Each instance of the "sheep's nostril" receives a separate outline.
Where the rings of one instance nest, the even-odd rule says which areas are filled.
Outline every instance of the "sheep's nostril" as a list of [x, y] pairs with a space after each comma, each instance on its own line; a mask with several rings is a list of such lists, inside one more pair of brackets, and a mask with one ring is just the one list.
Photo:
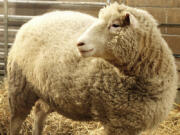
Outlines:
[[80, 42], [76, 45], [78, 46], [82, 46], [86, 44], [84, 42]]

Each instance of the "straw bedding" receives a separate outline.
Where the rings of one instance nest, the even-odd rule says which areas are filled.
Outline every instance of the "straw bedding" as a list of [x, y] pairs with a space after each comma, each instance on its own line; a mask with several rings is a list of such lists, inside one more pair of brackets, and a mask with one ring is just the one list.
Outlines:
[[[103, 129], [103, 128], [100, 123], [94, 122], [76, 122], [66, 118], [56, 113], [51, 113], [48, 117], [46, 121], [43, 133], [43, 135], [99, 135]], [[155, 135], [180, 135], [180, 105], [175, 105], [176, 107], [175, 109], [171, 111], [167, 120], [162, 123], [152, 132], [148, 132], [143, 134], [144, 135]], [[8, 94], [3, 82], [1, 82], [0, 85], [0, 135], [4, 135], [8, 134], [9, 128], [9, 124], [10, 112], [8, 104]], [[20, 133], [20, 135], [32, 135], [33, 112], [33, 111], [33, 109], [31, 113], [23, 124]]]

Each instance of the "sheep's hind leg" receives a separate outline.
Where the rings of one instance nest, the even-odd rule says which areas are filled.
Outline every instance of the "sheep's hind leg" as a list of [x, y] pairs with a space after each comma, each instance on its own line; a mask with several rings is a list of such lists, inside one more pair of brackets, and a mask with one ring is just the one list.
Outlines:
[[21, 126], [23, 122], [26, 118], [27, 116], [30, 112], [32, 108], [32, 107], [38, 98], [37, 97], [37, 96], [26, 89], [21, 90], [17, 91], [16, 92], [16, 88], [14, 86], [14, 91], [9, 90], [9, 101], [11, 114], [10, 123], [10, 135], [19, 135], [19, 133]]
[[43, 125], [48, 114], [52, 112], [52, 111], [49, 106], [49, 105], [44, 102], [41, 100], [40, 100], [35, 104], [34, 117], [33, 132], [32, 134], [35, 135], [41, 135], [43, 130]]
[[[10, 135], [19, 135], [19, 132], [22, 124], [26, 118], [27, 116], [30, 112], [32, 108], [33, 104], [28, 104], [21, 103], [25, 101], [23, 101], [20, 103], [19, 103], [15, 101], [17, 99], [11, 96], [10, 97], [9, 99], [11, 112], [10, 127]], [[32, 103], [32, 99], [31, 102]]]

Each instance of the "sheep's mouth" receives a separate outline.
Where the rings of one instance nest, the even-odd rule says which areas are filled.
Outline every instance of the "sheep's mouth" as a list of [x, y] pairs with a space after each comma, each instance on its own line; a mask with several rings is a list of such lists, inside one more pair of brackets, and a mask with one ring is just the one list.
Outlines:
[[85, 53], [93, 51], [94, 49], [93, 48], [89, 50], [80, 50], [79, 49], [80, 53]]

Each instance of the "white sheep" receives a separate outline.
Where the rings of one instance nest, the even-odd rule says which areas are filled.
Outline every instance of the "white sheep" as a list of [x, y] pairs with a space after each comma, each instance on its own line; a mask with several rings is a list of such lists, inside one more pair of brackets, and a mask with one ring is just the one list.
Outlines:
[[[115, 3], [110, 6], [105, 8], [100, 11], [98, 20], [90, 27], [79, 37], [77, 45], [80, 52], [83, 57], [89, 57], [91, 56], [104, 58], [108, 61], [113, 65], [118, 68], [120, 72], [129, 77], [134, 77], [137, 82], [135, 87], [131, 89], [129, 96], [128, 107], [125, 105], [127, 108], [121, 106], [121, 110], [127, 113], [134, 113], [133, 111], [142, 115], [138, 115], [144, 119], [142, 127], [150, 128], [150, 129], [154, 127], [167, 116], [173, 104], [177, 89], [177, 74], [175, 62], [171, 51], [161, 34], [156, 21], [148, 12], [143, 10], [122, 5]], [[139, 106], [144, 105], [144, 110]], [[118, 122], [122, 123], [121, 117]], [[135, 103], [130, 104], [131, 100]], [[134, 119], [138, 124], [138, 120]], [[121, 113], [116, 115], [122, 115]], [[126, 114], [125, 117], [129, 117]], [[117, 124], [111, 124], [115, 126]]]
[[[35, 128], [33, 132], [34, 135], [41, 134], [43, 121], [49, 112], [56, 111], [65, 116], [74, 120], [85, 121], [91, 121], [89, 120], [99, 121], [105, 126], [104, 134], [111, 135], [137, 135], [144, 130], [153, 128], [166, 117], [173, 103], [177, 86], [177, 79], [175, 63], [171, 52], [161, 35], [153, 18], [147, 12], [115, 3], [101, 10], [98, 19], [81, 13], [73, 12], [57, 12], [49, 13], [31, 20], [20, 29], [17, 35], [13, 46], [9, 54], [7, 70], [8, 72], [8, 85], [9, 99], [11, 111], [11, 124], [10, 135], [18, 135], [19, 130], [22, 123], [30, 111], [35, 102], [40, 99], [49, 106], [49, 110], [43, 112], [40, 105], [36, 104], [35, 115]], [[78, 48], [82, 56], [86, 57], [94, 56], [96, 57], [84, 58], [79, 55]], [[84, 34], [82, 33], [93, 23], [94, 23]], [[97, 56], [103, 58], [96, 58]]]

